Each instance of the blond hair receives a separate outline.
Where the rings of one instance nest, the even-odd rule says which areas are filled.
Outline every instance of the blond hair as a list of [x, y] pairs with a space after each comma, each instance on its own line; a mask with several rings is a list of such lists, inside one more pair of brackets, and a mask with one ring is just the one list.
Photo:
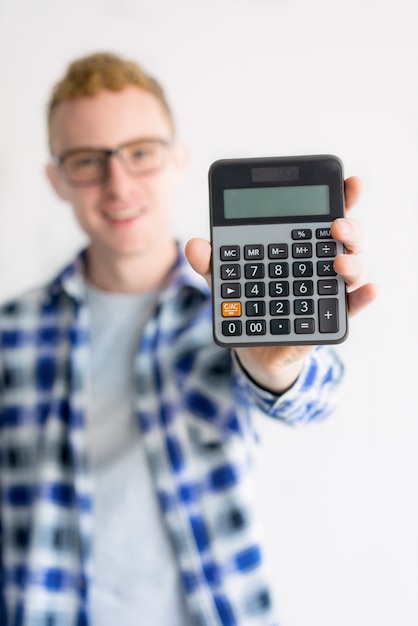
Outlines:
[[115, 54], [106, 52], [100, 52], [77, 59], [70, 64], [63, 78], [55, 85], [48, 103], [47, 110], [48, 127], [51, 128], [51, 121], [54, 110], [62, 102], [80, 97], [93, 96], [103, 90], [120, 91], [129, 86], [136, 86], [154, 95], [161, 105], [168, 118], [173, 134], [175, 130], [173, 115], [161, 85], [137, 63], [123, 58]]

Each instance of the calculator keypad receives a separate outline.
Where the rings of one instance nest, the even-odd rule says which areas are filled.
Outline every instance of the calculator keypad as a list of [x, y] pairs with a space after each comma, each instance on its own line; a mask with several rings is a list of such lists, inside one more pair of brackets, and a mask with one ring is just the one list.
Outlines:
[[[330, 228], [320, 223], [308, 228], [294, 228], [280, 225], [281, 240], [277, 238], [277, 227], [259, 232], [263, 235], [259, 241], [251, 244], [223, 243], [217, 246], [215, 241], [213, 253], [218, 260], [218, 281], [214, 275], [214, 314], [222, 320], [214, 323], [220, 334], [217, 338], [226, 345], [333, 343], [341, 341], [346, 335], [345, 286], [343, 279], [333, 270], [333, 261], [337, 253], [343, 252], [342, 245], [331, 238]], [[273, 232], [275, 240], [270, 240]]]

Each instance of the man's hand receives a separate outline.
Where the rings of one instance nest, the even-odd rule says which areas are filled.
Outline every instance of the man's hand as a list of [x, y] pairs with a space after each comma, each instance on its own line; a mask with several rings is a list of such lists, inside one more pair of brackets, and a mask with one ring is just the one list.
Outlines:
[[[312, 346], [264, 346], [262, 347], [244, 347], [236, 348], [236, 352], [242, 365], [256, 382], [261, 386], [275, 393], [281, 393], [291, 386], [295, 381], [302, 369], [305, 355], [312, 350]], [[367, 245], [367, 238], [359, 222], [349, 217], [336, 219], [331, 228], [332, 236], [343, 243], [346, 249], [346, 254], [336, 256], [334, 268], [344, 279], [347, 285], [348, 295], [348, 305], [349, 317], [353, 316], [370, 304], [376, 298], [376, 287], [371, 283], [364, 283], [364, 268], [359, 256], [365, 249]], [[184, 251], [193, 269], [204, 277], [210, 286], [211, 282], [210, 262], [211, 258], [211, 247], [208, 241], [198, 238], [189, 240]], [[359, 178], [351, 177], [345, 181], [345, 201], [347, 216], [361, 195], [361, 184]]]

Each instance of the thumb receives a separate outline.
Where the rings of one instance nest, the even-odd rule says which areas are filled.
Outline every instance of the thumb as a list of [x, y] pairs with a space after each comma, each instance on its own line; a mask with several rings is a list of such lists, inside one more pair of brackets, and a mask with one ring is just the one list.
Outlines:
[[211, 286], [211, 245], [209, 241], [199, 238], [193, 238], [186, 243], [185, 250], [185, 254], [188, 261], [194, 270], [205, 278], [209, 286]]

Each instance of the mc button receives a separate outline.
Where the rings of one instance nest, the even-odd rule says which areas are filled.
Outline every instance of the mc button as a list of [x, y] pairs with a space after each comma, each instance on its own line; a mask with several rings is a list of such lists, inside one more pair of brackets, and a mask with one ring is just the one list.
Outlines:
[[221, 246], [220, 249], [220, 257], [222, 261], [235, 260], [239, 260], [240, 258], [240, 247], [237, 245], [231, 245], [227, 246]]

